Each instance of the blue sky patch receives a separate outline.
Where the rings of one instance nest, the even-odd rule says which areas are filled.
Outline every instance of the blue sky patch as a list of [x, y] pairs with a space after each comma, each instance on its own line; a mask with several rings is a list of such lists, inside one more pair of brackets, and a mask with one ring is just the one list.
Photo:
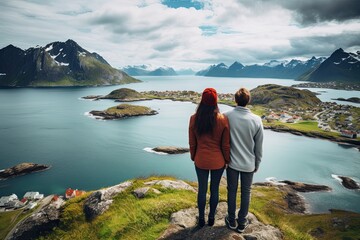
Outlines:
[[202, 26], [198, 27], [202, 30], [202, 35], [209, 36], [216, 34], [218, 28], [216, 26], [212, 26], [206, 25], [208, 26]]
[[204, 8], [204, 4], [201, 2], [193, 0], [163, 0], [162, 3], [163, 4], [170, 8], [178, 8], [182, 7], [186, 8], [190, 8], [192, 7], [198, 10], [202, 9]]

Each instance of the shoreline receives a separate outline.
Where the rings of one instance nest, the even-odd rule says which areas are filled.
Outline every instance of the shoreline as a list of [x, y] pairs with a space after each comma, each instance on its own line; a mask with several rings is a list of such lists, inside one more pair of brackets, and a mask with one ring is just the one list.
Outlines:
[[[194, 104], [198, 104], [201, 94], [193, 91], [145, 91], [140, 93], [144, 95], [139, 98], [132, 98], [116, 99], [110, 98], [117, 102], [134, 102], [139, 101], [162, 100], [167, 100], [183, 102], [189, 102]], [[348, 139], [334, 136], [330, 136], [325, 133], [309, 131], [303, 131], [289, 127], [273, 126], [267, 125], [267, 123], [263, 122], [264, 126], [264, 129], [268, 129], [272, 130], [276, 132], [286, 132], [294, 134], [294, 135], [303, 136], [327, 140], [340, 144], [344, 144], [349, 145], [356, 148], [360, 151], [360, 141], [356, 139]], [[232, 99], [233, 95], [231, 94], [226, 94], [218, 93], [218, 104], [227, 105], [225, 106], [235, 107], [235, 103]], [[108, 99], [103, 96], [95, 95], [91, 96], [86, 96], [81, 98], [85, 99], [88, 97], [90, 100], [91, 98], [95, 100]], [[249, 104], [251, 111], [253, 107], [260, 107], [264, 108], [264, 106], [258, 105], [253, 105]], [[262, 115], [256, 114], [260, 117]], [[252, 111], [254, 114], [256, 113]]]
[[345, 144], [350, 147], [357, 148], [360, 152], [360, 142], [356, 140], [348, 139], [338, 139], [334, 137], [322, 135], [321, 133], [313, 132], [309, 132], [292, 129], [286, 128], [285, 127], [273, 126], [264, 125], [264, 130], [270, 130], [275, 132], [284, 133], [290, 133], [294, 135], [307, 137], [320, 139], [323, 140], [327, 140], [340, 144]]

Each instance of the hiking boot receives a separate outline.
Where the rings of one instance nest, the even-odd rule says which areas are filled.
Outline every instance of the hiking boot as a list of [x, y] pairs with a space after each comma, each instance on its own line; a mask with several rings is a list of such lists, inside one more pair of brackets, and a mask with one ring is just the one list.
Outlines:
[[236, 229], [236, 223], [235, 219], [231, 220], [227, 215], [225, 218], [225, 223], [228, 228], [234, 230]]
[[210, 218], [209, 216], [208, 221], [208, 226], [213, 226], [215, 221], [215, 219], [214, 218]]
[[205, 223], [205, 219], [200, 219], [199, 217], [197, 226], [200, 228], [204, 227]]
[[237, 232], [242, 233], [243, 233], [249, 224], [248, 220], [246, 220], [246, 222], [242, 224], [238, 224], [237, 228], [236, 229]]

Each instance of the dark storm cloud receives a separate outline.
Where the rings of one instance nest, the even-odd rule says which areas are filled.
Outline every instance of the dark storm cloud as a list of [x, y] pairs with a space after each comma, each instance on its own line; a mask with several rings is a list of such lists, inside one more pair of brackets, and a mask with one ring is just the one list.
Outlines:
[[176, 42], [172, 41], [171, 42], [167, 42], [156, 44], [152, 47], [156, 50], [159, 51], [168, 51], [172, 50], [181, 45], [180, 42]]
[[326, 36], [318, 36], [303, 38], [295, 38], [290, 40], [291, 48], [286, 54], [293, 56], [300, 56], [298, 55], [308, 56], [312, 55], [319, 56], [327, 56], [336, 49], [341, 48], [345, 49], [356, 46], [360, 47], [360, 41], [359, 34], [347, 33], [342, 34]]
[[296, 19], [301, 23], [305, 25], [308, 25], [325, 21], [332, 21], [334, 20], [340, 22], [353, 19], [360, 19], [360, 0], [320, 0], [316, 1], [310, 0], [305, 0], [301, 1], [297, 0], [291, 0], [283, 1], [279, 0], [278, 3], [289, 9], [294, 11]]
[[296, 20], [300, 23], [304, 25], [309, 25], [327, 21], [336, 21], [340, 22], [353, 19], [360, 19], [360, 0], [292, 0], [262, 0], [258, 1], [248, 0], [238, 0], [238, 2], [244, 6], [256, 9], [273, 8], [277, 6], [281, 6], [294, 12], [294, 16]]

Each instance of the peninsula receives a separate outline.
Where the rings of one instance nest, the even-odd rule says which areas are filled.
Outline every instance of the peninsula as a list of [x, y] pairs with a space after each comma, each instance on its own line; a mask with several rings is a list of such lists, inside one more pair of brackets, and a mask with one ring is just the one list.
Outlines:
[[356, 97], [352, 97], [347, 99], [343, 98], [338, 98], [332, 100], [344, 101], [356, 103], [360, 103], [360, 98]]
[[42, 170], [46, 170], [51, 167], [47, 165], [46, 165], [31, 163], [22, 163], [15, 166], [0, 171], [0, 179], [7, 179], [12, 177], [16, 177], [22, 175], [29, 174], [35, 172], [44, 171]]

